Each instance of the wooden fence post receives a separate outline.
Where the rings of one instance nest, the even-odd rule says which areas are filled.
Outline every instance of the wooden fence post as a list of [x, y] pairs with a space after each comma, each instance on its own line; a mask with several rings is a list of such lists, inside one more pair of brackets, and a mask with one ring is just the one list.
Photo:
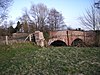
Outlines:
[[8, 45], [8, 36], [6, 36], [6, 45]]
[[29, 34], [29, 41], [32, 41], [31, 36], [31, 34]]

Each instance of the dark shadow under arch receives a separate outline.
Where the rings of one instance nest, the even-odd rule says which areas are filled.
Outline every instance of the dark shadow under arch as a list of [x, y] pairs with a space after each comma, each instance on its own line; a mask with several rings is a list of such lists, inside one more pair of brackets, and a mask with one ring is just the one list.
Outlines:
[[52, 46], [67, 46], [66, 43], [60, 40], [57, 40], [53, 42], [49, 45]]
[[85, 45], [83, 41], [81, 41], [83, 40], [78, 38], [76, 39], [72, 42], [71, 46], [75, 46], [82, 47]]

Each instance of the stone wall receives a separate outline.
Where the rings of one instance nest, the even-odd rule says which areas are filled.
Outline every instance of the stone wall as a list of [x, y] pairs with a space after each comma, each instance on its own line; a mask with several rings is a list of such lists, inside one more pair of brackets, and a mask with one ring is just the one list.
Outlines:
[[26, 33], [13, 33], [12, 37], [15, 38], [19, 39], [24, 38], [25, 38], [30, 34]]

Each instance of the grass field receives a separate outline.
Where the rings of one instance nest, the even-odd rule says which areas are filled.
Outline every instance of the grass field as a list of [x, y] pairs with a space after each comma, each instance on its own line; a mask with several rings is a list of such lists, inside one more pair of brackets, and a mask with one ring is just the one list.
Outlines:
[[53, 47], [43, 48], [32, 45], [34, 44], [28, 43], [22, 43], [20, 44], [15, 44], [6, 46], [4, 45], [0, 45], [0, 75], [100, 75], [100, 48], [98, 47], [80, 47]]

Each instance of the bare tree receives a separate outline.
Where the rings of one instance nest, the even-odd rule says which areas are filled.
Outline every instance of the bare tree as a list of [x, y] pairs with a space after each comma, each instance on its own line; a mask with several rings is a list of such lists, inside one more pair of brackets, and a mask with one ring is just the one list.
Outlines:
[[0, 0], [0, 24], [2, 21], [3, 20], [7, 17], [7, 10], [13, 0]]
[[29, 26], [30, 18], [27, 8], [24, 8], [23, 12], [24, 12], [22, 16], [19, 18], [22, 24], [21, 25], [21, 30], [24, 32], [28, 33], [29, 31]]
[[38, 5], [33, 4], [31, 7], [30, 12], [33, 20], [32, 20], [34, 23], [36, 27], [36, 30], [40, 30], [43, 31], [46, 24], [46, 22], [48, 14], [48, 8], [43, 4], [36, 4]]
[[[91, 29], [91, 30], [99, 30], [100, 29], [100, 24], [98, 24], [99, 23], [99, 20], [98, 19], [100, 18], [100, 14], [98, 14], [99, 12], [96, 11], [95, 8], [92, 5], [90, 10], [89, 9], [86, 11], [86, 14], [84, 15], [84, 17], [81, 17], [79, 18], [81, 20], [81, 22], [85, 27], [87, 27], [88, 29]], [[98, 14], [98, 15], [97, 14]]]
[[49, 31], [47, 30], [52, 30], [63, 29], [67, 26], [64, 24], [63, 18], [64, 19], [61, 13], [56, 10], [57, 9], [51, 9], [50, 12], [48, 8], [46, 8], [48, 7], [43, 4], [36, 4], [38, 5], [32, 4], [32, 5], [29, 12], [30, 12], [30, 14], [25, 10], [24, 9], [24, 14], [23, 15], [20, 19], [23, 23], [24, 25], [28, 24], [29, 32], [31, 31], [31, 33], [33, 29], [33, 31], [38, 30], [45, 32]]
[[[91, 9], [86, 11], [86, 15], [84, 15], [85, 16], [80, 18], [82, 24], [88, 28], [95, 31], [96, 32], [96, 35], [95, 35], [95, 46], [99, 46], [99, 41], [100, 41], [99, 37], [100, 38], [100, 35], [99, 34], [100, 34], [99, 31], [100, 30], [100, 8], [99, 8], [100, 5], [97, 7], [97, 9], [94, 6], [91, 6]], [[100, 4], [100, 2], [95, 4]], [[99, 10], [98, 10], [99, 9]]]
[[59, 12], [55, 9], [51, 9], [49, 13], [48, 20], [48, 22], [50, 30], [58, 30], [64, 26], [64, 22], [63, 19], [64, 19], [61, 13]]
[[23, 11], [23, 15], [19, 18], [21, 22], [27, 21], [28, 23], [30, 20], [30, 18], [29, 13], [27, 8], [24, 8]]

